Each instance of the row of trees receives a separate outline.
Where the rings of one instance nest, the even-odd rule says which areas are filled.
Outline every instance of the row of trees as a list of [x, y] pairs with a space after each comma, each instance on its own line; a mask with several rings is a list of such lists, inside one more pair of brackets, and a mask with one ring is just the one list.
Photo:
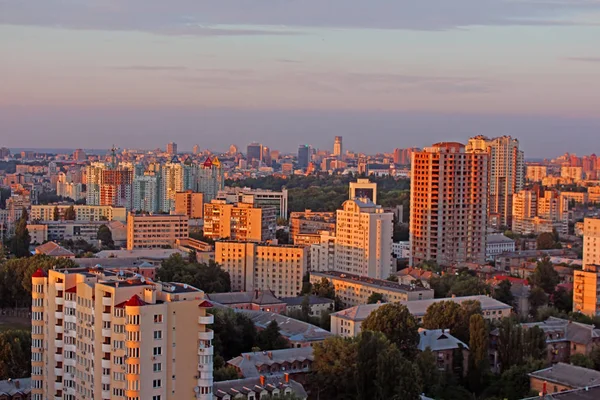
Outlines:
[[31, 375], [31, 332], [23, 330], [9, 330], [4, 332], [0, 332], [0, 380], [27, 378]]
[[160, 281], [169, 282], [178, 282], [188, 284], [202, 290], [206, 293], [218, 293], [231, 291], [231, 287], [230, 276], [228, 272], [222, 270], [220, 266], [212, 260], [207, 263], [198, 263], [196, 259], [196, 252], [191, 252], [187, 260], [179, 254], [174, 254], [162, 262], [161, 268], [157, 269], [156, 276]]

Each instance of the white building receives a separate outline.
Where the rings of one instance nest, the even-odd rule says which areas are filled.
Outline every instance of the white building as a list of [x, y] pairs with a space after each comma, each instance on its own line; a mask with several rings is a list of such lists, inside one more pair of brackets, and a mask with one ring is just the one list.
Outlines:
[[133, 183], [133, 211], [150, 212], [158, 212], [159, 210], [161, 197], [158, 176], [154, 174], [148, 174], [140, 176], [135, 176]]
[[319, 233], [320, 239], [320, 243], [311, 245], [309, 250], [310, 254], [310, 263], [309, 267], [310, 271], [326, 271], [333, 270], [335, 266], [335, 235], [327, 231], [324, 231]]
[[396, 242], [392, 243], [392, 251], [395, 257], [398, 258], [409, 258], [411, 257], [410, 248], [410, 241], [407, 241], [403, 242]]
[[515, 252], [515, 241], [507, 237], [503, 234], [488, 234], [486, 240], [486, 259], [489, 261], [493, 261], [496, 256], [504, 252]]
[[343, 204], [342, 209], [337, 211], [336, 220], [335, 267], [336, 271], [374, 278], [387, 279], [392, 271], [392, 261], [393, 213], [384, 212], [383, 208], [375, 204], [367, 198], [357, 198], [352, 200], [348, 200]]
[[245, 188], [230, 188], [228, 187], [223, 190], [220, 190], [216, 198], [220, 200], [225, 200], [229, 203], [251, 203], [257, 206], [272, 206], [277, 208], [277, 216], [286, 219], [288, 218], [288, 191], [284, 188], [280, 191], [275, 191], [255, 189]]
[[[75, 221], [81, 222], [86, 221], [110, 221], [115, 220], [126, 223], [127, 218], [127, 213], [126, 208], [122, 207], [105, 206], [73, 205], [76, 216]], [[51, 204], [47, 205], [31, 205], [30, 221], [52, 221], [54, 218], [54, 211], [57, 207], [60, 216], [63, 216], [65, 211], [72, 205], [66, 204]]]

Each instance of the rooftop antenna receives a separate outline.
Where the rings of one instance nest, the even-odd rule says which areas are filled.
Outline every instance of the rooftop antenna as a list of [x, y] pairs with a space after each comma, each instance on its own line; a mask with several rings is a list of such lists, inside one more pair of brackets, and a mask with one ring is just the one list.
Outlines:
[[117, 156], [116, 158], [116, 153], [119, 149], [115, 147], [114, 143], [111, 149], [111, 165], [112, 169], [116, 169], [117, 164], [116, 162]]

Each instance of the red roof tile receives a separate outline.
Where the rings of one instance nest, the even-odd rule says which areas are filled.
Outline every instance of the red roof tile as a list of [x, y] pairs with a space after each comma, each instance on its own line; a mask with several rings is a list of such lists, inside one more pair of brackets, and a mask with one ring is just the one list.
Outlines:
[[125, 306], [136, 307], [142, 306], [147, 304], [143, 301], [142, 301], [138, 295], [133, 295], [125, 304]]
[[42, 278], [47, 277], [47, 273], [43, 270], [40, 267], [33, 275], [32, 273], [32, 278]]
[[210, 302], [206, 300], [203, 301], [203, 302], [199, 304], [199, 307], [204, 308], [212, 308], [213, 306], [214, 305]]
[[70, 288], [65, 291], [67, 293], [76, 293], [77, 291], [77, 290], [76, 286], [74, 286]]

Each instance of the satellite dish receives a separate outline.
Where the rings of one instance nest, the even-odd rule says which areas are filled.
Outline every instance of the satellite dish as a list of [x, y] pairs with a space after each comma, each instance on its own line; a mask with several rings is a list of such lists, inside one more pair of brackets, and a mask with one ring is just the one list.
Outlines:
[[194, 389], [195, 394], [196, 393], [199, 393], [200, 390], [199, 387], [196, 386]]

